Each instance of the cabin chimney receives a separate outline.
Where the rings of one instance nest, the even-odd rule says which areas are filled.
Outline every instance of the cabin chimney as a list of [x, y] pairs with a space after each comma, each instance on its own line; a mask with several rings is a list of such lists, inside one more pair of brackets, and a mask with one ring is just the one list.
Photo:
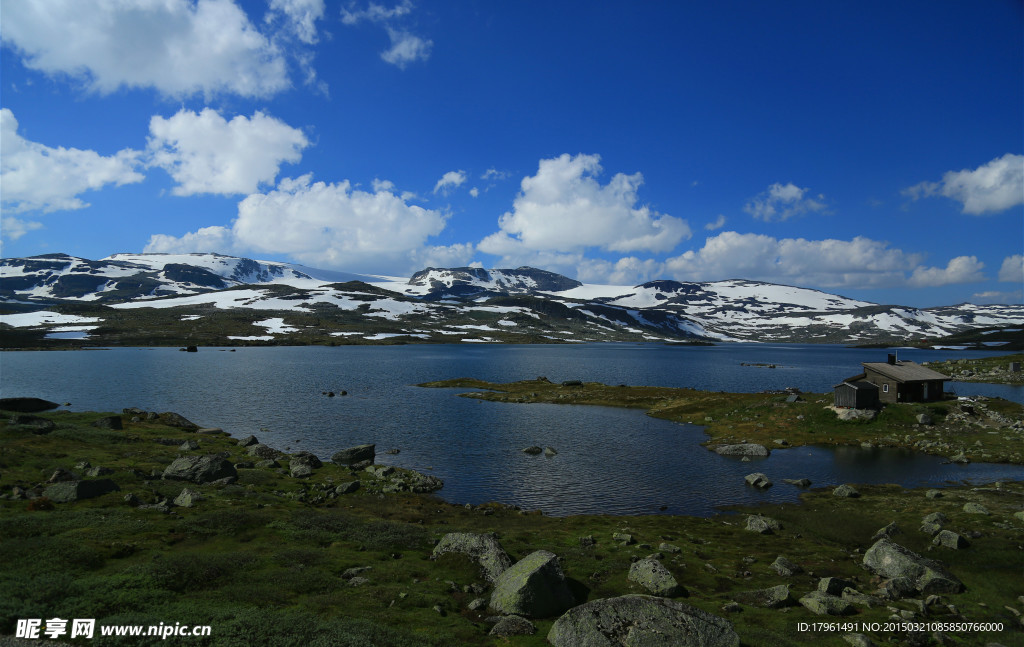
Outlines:
[[888, 356], [887, 363], [890, 365], [896, 365], [897, 361], [897, 356], [893, 353], [889, 353]]

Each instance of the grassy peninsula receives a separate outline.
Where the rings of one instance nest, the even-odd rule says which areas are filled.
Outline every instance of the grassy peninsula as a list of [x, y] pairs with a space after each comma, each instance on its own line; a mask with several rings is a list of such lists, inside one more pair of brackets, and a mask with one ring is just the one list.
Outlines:
[[[262, 460], [236, 438], [182, 424], [177, 416], [56, 412], [20, 417], [6, 411], [0, 419], [0, 635], [13, 635], [18, 618], [96, 618], [99, 624], [211, 624], [210, 638], [130, 639], [133, 645], [323, 646], [542, 645], [556, 617], [534, 618], [535, 635], [492, 637], [487, 602], [492, 590], [475, 561], [458, 553], [431, 559], [435, 543], [449, 532], [493, 533], [514, 562], [539, 549], [556, 553], [577, 603], [645, 591], [627, 578], [634, 561], [654, 554], [683, 587], [676, 599], [729, 620], [745, 645], [846, 645], [843, 631], [798, 631], [799, 622], [918, 620], [1003, 623], [998, 632], [860, 631], [877, 645], [1022, 643], [1024, 482], [944, 489], [940, 493], [889, 486], [858, 486], [859, 498], [838, 497], [829, 489], [806, 491], [801, 503], [734, 509], [712, 518], [676, 516], [586, 516], [554, 518], [497, 503], [473, 506], [446, 503], [431, 495], [406, 492], [394, 484], [415, 481], [416, 475], [372, 466], [357, 471], [327, 461], [306, 473], [294, 467], [306, 464], [297, 453]], [[715, 440], [787, 437], [792, 444], [836, 436], [838, 427], [812, 430], [813, 425], [772, 428], [799, 413], [812, 419], [819, 404], [777, 406], [777, 395], [681, 394], [666, 389], [518, 383], [472, 397], [639, 406], [661, 415], [704, 422]], [[882, 581], [863, 568], [864, 554], [885, 527], [895, 543], [947, 565], [965, 587], [962, 593], [884, 599], [876, 592]], [[845, 616], [818, 616], [796, 602], [828, 577], [842, 578], [862, 595]], [[231, 463], [236, 477], [202, 484], [162, 478], [177, 459], [208, 456]], [[109, 481], [107, 492], [58, 503], [43, 494], [69, 478], [74, 482]], [[954, 550], [934, 544], [921, 519], [942, 512], [944, 527], [970, 543]], [[779, 608], [762, 608], [754, 592], [783, 585], [790, 591]], [[778, 525], [769, 535], [747, 530], [748, 515], [773, 519]], [[82, 645], [126, 645], [125, 637], [70, 641]], [[799, 568], [787, 576], [771, 565], [781, 554]]]

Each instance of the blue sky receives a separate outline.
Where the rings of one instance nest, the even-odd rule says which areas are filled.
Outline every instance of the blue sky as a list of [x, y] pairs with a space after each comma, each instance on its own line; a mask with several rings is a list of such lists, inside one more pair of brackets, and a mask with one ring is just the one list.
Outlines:
[[62, 252], [95, 259], [119, 252], [217, 252], [359, 272], [405, 275], [426, 266], [542, 267], [593, 283], [635, 284], [649, 279], [706, 280], [745, 278], [810, 287], [882, 303], [926, 306], [959, 303], [1021, 303], [1024, 272], [1024, 11], [1018, 0], [805, 2], [332, 2], [328, 0], [0, 0], [0, 142], [3, 257]]

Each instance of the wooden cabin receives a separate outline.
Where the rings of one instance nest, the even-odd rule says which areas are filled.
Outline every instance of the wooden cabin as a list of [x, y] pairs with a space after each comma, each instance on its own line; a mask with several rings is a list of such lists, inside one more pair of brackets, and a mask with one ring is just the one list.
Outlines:
[[835, 406], [862, 409], [877, 408], [879, 404], [879, 390], [877, 386], [865, 380], [865, 376], [863, 373], [847, 379], [834, 387], [835, 401]]
[[862, 363], [865, 372], [847, 379], [835, 386], [835, 405], [844, 407], [871, 408], [879, 403], [922, 402], [941, 400], [944, 396], [944, 382], [952, 378], [911, 361], [898, 361], [895, 354], [889, 354], [887, 362], [868, 362]]

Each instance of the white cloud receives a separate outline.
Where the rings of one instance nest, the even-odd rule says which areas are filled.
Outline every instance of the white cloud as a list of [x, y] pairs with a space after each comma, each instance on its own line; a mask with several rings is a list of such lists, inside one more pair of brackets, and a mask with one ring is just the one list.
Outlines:
[[478, 247], [482, 252], [507, 257], [527, 255], [534, 252], [575, 253], [589, 247], [597, 247], [608, 251], [625, 252], [644, 250], [656, 252], [672, 250], [681, 240], [691, 237], [690, 228], [684, 220], [655, 212], [646, 206], [637, 206], [637, 190], [642, 183], [642, 175], [638, 173], [628, 176], [619, 172], [604, 186], [596, 180], [601, 171], [598, 155], [578, 155], [574, 157], [565, 154], [557, 158], [541, 160], [537, 174], [523, 179], [520, 192], [513, 204], [513, 210], [499, 217], [499, 231], [485, 238]]
[[778, 239], [765, 235], [728, 231], [706, 239], [704, 247], [666, 260], [665, 272], [676, 279], [703, 281], [739, 278], [800, 285], [858, 288], [885, 287], [905, 284], [908, 273], [920, 264], [922, 256], [889, 248], [887, 243], [858, 236], [849, 241], [835, 240]]
[[[348, 181], [337, 183], [311, 182], [311, 174], [294, 179], [282, 179], [275, 190], [249, 195], [239, 203], [237, 217], [230, 228], [208, 227], [178, 238], [162, 235], [152, 236], [146, 251], [191, 251], [191, 246], [214, 245], [239, 251], [284, 254], [306, 265], [378, 273], [406, 274], [417, 268], [420, 259], [434, 257], [454, 258], [469, 251], [467, 246], [427, 247], [427, 239], [440, 233], [446, 224], [443, 213], [407, 204], [402, 197], [382, 188], [372, 193], [352, 188]], [[377, 187], [386, 186], [379, 181]]]
[[510, 174], [506, 171], [500, 171], [494, 168], [490, 168], [481, 175], [479, 179], [486, 180], [503, 180], [508, 178]]
[[443, 268], [467, 266], [475, 253], [475, 246], [470, 243], [463, 243], [444, 246], [433, 246], [415, 250], [411, 254], [413, 267], [421, 269], [428, 267], [438, 267]]
[[726, 220], [724, 215], [720, 214], [714, 222], [708, 223], [704, 226], [705, 230], [712, 231], [720, 229], [725, 226]]
[[43, 227], [42, 223], [30, 221], [25, 221], [11, 217], [3, 217], [0, 221], [0, 229], [2, 229], [2, 238], [8, 241], [16, 241], [30, 231], [39, 229]]
[[963, 213], [975, 215], [1003, 211], [1024, 203], [1024, 155], [1017, 155], [1008, 153], [973, 170], [947, 171], [939, 182], [923, 182], [904, 190], [903, 194], [914, 200], [939, 195], [958, 201], [963, 205]]
[[577, 263], [575, 275], [577, 279], [583, 282], [616, 285], [637, 285], [660, 277], [664, 269], [663, 263], [650, 259], [640, 259], [632, 256], [621, 258], [614, 262], [597, 259], [583, 259]]
[[351, 4], [349, 9], [342, 9], [342, 23], [348, 25], [354, 25], [363, 20], [374, 22], [384, 22], [407, 15], [412, 11], [413, 5], [409, 0], [406, 0], [391, 9], [386, 8], [385, 6], [370, 2], [366, 9], [358, 10], [354, 10], [354, 3]]
[[470, 195], [475, 198], [479, 196], [480, 192], [478, 188], [474, 187], [469, 190]]
[[106, 95], [120, 88], [153, 88], [171, 97], [228, 92], [249, 97], [268, 97], [290, 86], [285, 56], [276, 44], [255, 28], [243, 10], [230, 0], [48, 0], [44, 2], [5, 2], [3, 9], [3, 40], [21, 53], [25, 66], [52, 75], [66, 75], [82, 80], [90, 90]]
[[1004, 258], [998, 276], [998, 280], [1002, 282], [1008, 282], [1024, 284], [1024, 255], [1018, 254]]
[[187, 253], [210, 252], [229, 253], [235, 250], [235, 242], [231, 230], [221, 226], [210, 226], [186, 234], [179, 238], [163, 234], [153, 235], [144, 249], [145, 253]]
[[384, 61], [403, 69], [409, 64], [417, 60], [428, 60], [433, 46], [433, 41], [424, 39], [406, 31], [389, 28], [387, 30], [392, 45], [380, 55]]
[[465, 183], [467, 178], [465, 172], [461, 171], [452, 171], [445, 173], [442, 177], [436, 184], [433, 190], [434, 195], [440, 192], [447, 194], [453, 189]]
[[[0, 110], [0, 183], [2, 187], [2, 202], [5, 213], [19, 213], [31, 211], [48, 212], [79, 209], [89, 206], [77, 196], [87, 191], [99, 189], [110, 184], [118, 186], [142, 181], [145, 177], [137, 171], [139, 152], [126, 148], [110, 156], [103, 156], [94, 151], [60, 147], [51, 147], [24, 139], [17, 133], [18, 123], [11, 110], [4, 108]], [[18, 231], [12, 223], [11, 231]]]
[[816, 198], [804, 197], [808, 189], [799, 187], [791, 183], [784, 184], [774, 183], [765, 191], [751, 199], [744, 207], [744, 211], [758, 219], [769, 222], [774, 220], [783, 221], [795, 216], [810, 212], [821, 212], [825, 211], [824, 195], [819, 194]]
[[279, 15], [284, 17], [292, 34], [301, 41], [310, 45], [315, 44], [318, 40], [316, 22], [323, 17], [325, 9], [324, 0], [270, 0], [269, 6], [270, 10], [266, 18], [266, 22], [273, 22]]
[[1021, 304], [1024, 299], [1024, 291], [1020, 290], [1003, 292], [1001, 291], [989, 291], [972, 294], [972, 302], [979, 304]]
[[985, 280], [982, 270], [985, 265], [974, 256], [960, 256], [950, 260], [945, 268], [929, 267], [916, 267], [907, 283], [912, 287], [935, 287], [956, 284], [979, 282]]
[[153, 116], [150, 123], [149, 151], [152, 165], [165, 169], [179, 185], [172, 190], [175, 195], [185, 196], [199, 193], [230, 194], [255, 193], [261, 183], [273, 183], [283, 162], [295, 163], [301, 159], [301, 152], [309, 143], [303, 132], [257, 110], [250, 119], [240, 115], [228, 121], [213, 109], [205, 108], [199, 114], [184, 109], [169, 118]]

